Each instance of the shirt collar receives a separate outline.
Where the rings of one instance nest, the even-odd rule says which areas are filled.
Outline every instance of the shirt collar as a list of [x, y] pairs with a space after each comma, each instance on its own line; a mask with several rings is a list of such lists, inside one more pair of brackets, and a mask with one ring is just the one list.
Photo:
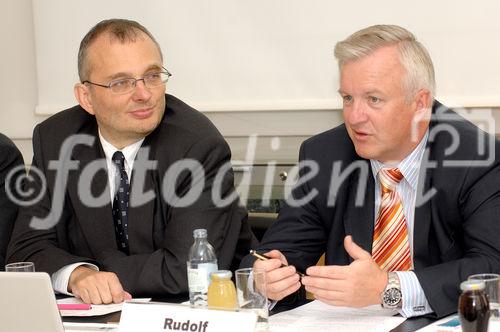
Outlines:
[[125, 164], [129, 171], [132, 169], [135, 158], [144, 140], [144, 138], [123, 148], [123, 149], [119, 150], [104, 138], [99, 129], [99, 138], [106, 157], [106, 161], [111, 161], [113, 154], [117, 151], [121, 151], [125, 158]]
[[[420, 142], [415, 149], [396, 166], [401, 172], [403, 176], [405, 181], [407, 181], [413, 190], [417, 190], [419, 170], [424, 151], [427, 143], [429, 134], [429, 130], [427, 130], [424, 136]], [[371, 158], [370, 162], [373, 175], [376, 180], [377, 176], [380, 169], [386, 167], [394, 167], [394, 165], [390, 166], [383, 163], [377, 160], [372, 160]]]

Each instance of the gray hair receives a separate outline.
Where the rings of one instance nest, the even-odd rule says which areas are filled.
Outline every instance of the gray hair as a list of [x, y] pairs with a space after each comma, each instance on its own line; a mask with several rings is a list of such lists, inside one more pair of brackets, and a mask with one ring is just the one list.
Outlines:
[[132, 20], [120, 19], [111, 19], [107, 20], [103, 20], [96, 25], [85, 35], [80, 44], [78, 55], [78, 72], [81, 83], [82, 82], [89, 79], [90, 71], [90, 66], [87, 52], [90, 45], [100, 36], [106, 33], [110, 34], [111, 38], [114, 38], [121, 43], [130, 42], [135, 42], [140, 36], [143, 33], [155, 43], [163, 61], [163, 56], [159, 44], [148, 30], [138, 22]]
[[397, 25], [374, 25], [356, 32], [344, 40], [337, 43], [335, 47], [334, 54], [338, 62], [340, 71], [345, 63], [366, 57], [384, 46], [396, 45], [399, 53], [400, 62], [407, 75], [403, 78], [403, 83], [408, 99], [413, 96], [421, 89], [427, 89], [433, 98], [435, 94], [435, 75], [432, 61], [426, 49], [415, 37], [411, 32]]

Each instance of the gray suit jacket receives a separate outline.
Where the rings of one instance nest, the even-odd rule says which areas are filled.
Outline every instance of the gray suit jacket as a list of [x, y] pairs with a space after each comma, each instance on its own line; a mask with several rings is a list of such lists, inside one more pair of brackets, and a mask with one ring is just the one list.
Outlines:
[[[144, 141], [142, 147], [149, 147], [149, 160], [157, 161], [156, 170], [146, 170], [142, 192], [154, 191], [154, 198], [139, 206], [130, 205], [128, 228], [130, 251], [129, 257], [117, 249], [110, 201], [101, 207], [89, 207], [82, 202], [78, 192], [78, 182], [85, 168], [95, 160], [104, 158], [104, 153], [100, 145], [95, 118], [77, 106], [57, 114], [36, 127], [33, 135], [34, 153], [33, 165], [42, 170], [47, 179], [48, 189], [41, 202], [28, 208], [21, 209], [8, 251], [8, 261], [34, 260], [37, 270], [52, 273], [64, 266], [75, 262], [84, 261], [96, 264], [103, 270], [115, 272], [126, 290], [137, 296], [153, 296], [165, 298], [187, 294], [187, 280], [186, 265], [189, 249], [193, 242], [192, 231], [196, 228], [207, 228], [209, 241], [215, 248], [220, 269], [235, 268], [242, 256], [248, 252], [254, 238], [247, 223], [247, 212], [234, 201], [226, 207], [216, 207], [211, 200], [212, 188], [218, 169], [230, 161], [230, 149], [221, 135], [205, 116], [171, 95], [166, 95], [166, 108], [164, 117], [159, 125]], [[77, 169], [69, 171], [67, 185], [64, 189], [64, 204], [62, 214], [55, 227], [45, 230], [34, 230], [29, 227], [32, 216], [46, 217], [51, 210], [56, 181], [56, 172], [49, 168], [49, 161], [59, 159], [60, 149], [65, 139], [75, 134], [86, 134], [96, 139], [91, 146], [79, 144], [72, 151], [71, 160], [77, 162]], [[202, 194], [189, 207], [175, 207], [163, 197], [173, 190], [180, 196], [184, 195], [197, 180], [187, 172], [181, 172], [176, 179], [165, 177], [171, 165], [180, 160], [188, 158], [199, 161], [205, 173]], [[109, 199], [108, 178], [106, 168], [97, 172], [89, 184], [94, 197], [103, 194], [104, 199]], [[230, 169], [223, 178], [221, 189], [223, 197], [234, 191], [233, 174]], [[131, 179], [131, 189], [141, 166], [136, 158]]]

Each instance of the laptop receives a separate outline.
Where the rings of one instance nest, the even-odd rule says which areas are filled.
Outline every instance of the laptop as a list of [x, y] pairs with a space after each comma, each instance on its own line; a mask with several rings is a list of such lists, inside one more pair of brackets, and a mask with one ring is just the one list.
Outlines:
[[47, 273], [35, 272], [0, 272], [0, 328], [2, 331], [17, 332], [30, 332], [34, 331], [41, 332], [64, 332], [62, 321], [57, 306], [49, 275]]

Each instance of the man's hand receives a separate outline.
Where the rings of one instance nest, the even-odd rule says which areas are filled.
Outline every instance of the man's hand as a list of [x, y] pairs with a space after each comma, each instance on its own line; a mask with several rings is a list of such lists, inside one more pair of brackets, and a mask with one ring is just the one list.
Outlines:
[[344, 240], [344, 246], [347, 252], [354, 260], [349, 266], [317, 266], [309, 267], [306, 272], [307, 276], [302, 278], [302, 283], [307, 291], [311, 292], [318, 300], [332, 305], [352, 307], [362, 307], [381, 303], [381, 294], [384, 290], [388, 281], [387, 273], [380, 269], [378, 265], [372, 258], [370, 254], [354, 243], [351, 236], [347, 236]]
[[100, 304], [119, 303], [132, 298], [130, 294], [123, 290], [122, 286], [117, 277], [116, 274], [109, 272], [100, 272], [84, 266], [79, 266], [74, 270], [70, 276], [68, 284], [68, 291], [72, 293], [86, 303], [95, 304]]
[[266, 271], [267, 295], [268, 298], [274, 300], [280, 300], [289, 295], [297, 291], [301, 287], [300, 280], [300, 276], [297, 274], [294, 266], [281, 267], [282, 264], [288, 265], [286, 258], [282, 253], [276, 250], [272, 250], [264, 255], [273, 258], [266, 261], [256, 260], [253, 266], [254, 268]]

